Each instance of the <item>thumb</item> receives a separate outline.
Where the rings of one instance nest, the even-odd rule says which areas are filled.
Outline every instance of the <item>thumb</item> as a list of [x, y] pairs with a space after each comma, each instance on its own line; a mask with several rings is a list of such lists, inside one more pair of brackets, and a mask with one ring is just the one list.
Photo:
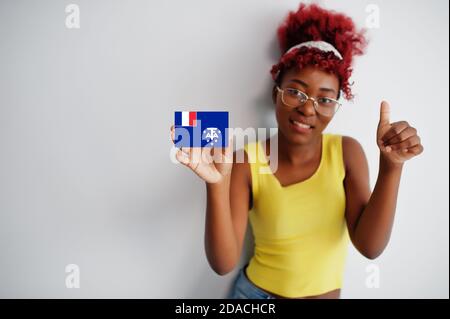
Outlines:
[[380, 110], [380, 117], [379, 126], [382, 126], [390, 124], [390, 106], [388, 102], [384, 101], [381, 103]]
[[224, 156], [227, 164], [228, 163], [229, 163], [230, 158], [232, 163], [233, 155], [233, 133], [231, 132], [229, 132], [228, 142], [228, 146], [226, 147], [224, 151]]

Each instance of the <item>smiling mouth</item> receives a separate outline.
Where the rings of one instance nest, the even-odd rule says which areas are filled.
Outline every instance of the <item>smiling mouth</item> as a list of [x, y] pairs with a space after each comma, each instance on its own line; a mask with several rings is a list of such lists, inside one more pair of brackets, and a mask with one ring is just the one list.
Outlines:
[[295, 120], [289, 119], [290, 123], [298, 127], [305, 129], [312, 129], [315, 127], [310, 125], [309, 125], [302, 122], [300, 122]]

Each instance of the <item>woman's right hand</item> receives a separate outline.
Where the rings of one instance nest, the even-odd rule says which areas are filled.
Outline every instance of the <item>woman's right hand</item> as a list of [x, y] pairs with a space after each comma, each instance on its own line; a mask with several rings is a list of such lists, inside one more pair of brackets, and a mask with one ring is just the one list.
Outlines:
[[[195, 147], [189, 148], [183, 147], [179, 149], [176, 154], [176, 159], [181, 163], [189, 168], [207, 183], [217, 183], [222, 181], [231, 174], [233, 162], [233, 147], [231, 134], [226, 148], [200, 147]], [[170, 129], [172, 142], [174, 142], [175, 136], [175, 130], [173, 124]]]

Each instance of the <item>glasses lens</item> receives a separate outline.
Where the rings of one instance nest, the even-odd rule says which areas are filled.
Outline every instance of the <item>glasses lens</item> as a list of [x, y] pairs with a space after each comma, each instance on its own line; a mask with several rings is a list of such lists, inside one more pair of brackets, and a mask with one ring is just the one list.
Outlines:
[[283, 91], [283, 102], [287, 105], [292, 107], [296, 107], [300, 106], [306, 102], [308, 98], [307, 97], [304, 93], [295, 89], [287, 88]]
[[328, 98], [319, 98], [317, 101], [317, 111], [321, 114], [326, 116], [330, 116], [334, 115], [337, 111], [339, 107], [339, 102], [335, 100]]

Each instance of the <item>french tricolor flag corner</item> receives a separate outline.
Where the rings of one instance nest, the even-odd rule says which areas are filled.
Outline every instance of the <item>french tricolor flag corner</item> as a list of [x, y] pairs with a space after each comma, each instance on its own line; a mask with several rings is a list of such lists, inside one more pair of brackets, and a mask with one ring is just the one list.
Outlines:
[[175, 112], [175, 126], [194, 127], [197, 125], [197, 112], [185, 111], [181, 111], [179, 112]]

